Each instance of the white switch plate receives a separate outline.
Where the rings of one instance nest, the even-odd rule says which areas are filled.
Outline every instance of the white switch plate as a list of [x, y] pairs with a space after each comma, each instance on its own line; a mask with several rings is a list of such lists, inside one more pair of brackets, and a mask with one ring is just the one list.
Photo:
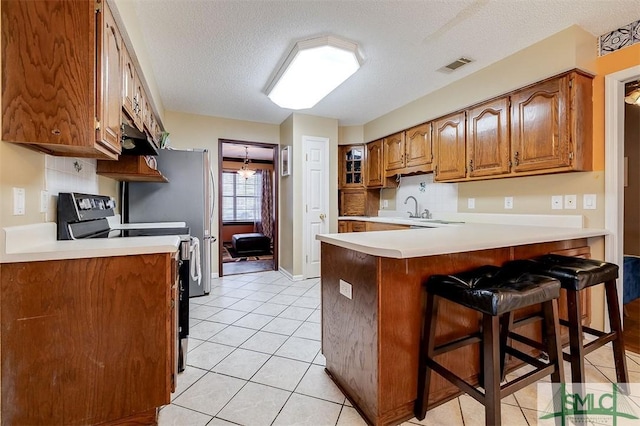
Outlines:
[[40, 213], [46, 213], [48, 210], [48, 199], [49, 201], [48, 191], [46, 191], [42, 190], [40, 196]]
[[565, 195], [564, 198], [564, 208], [567, 209], [575, 209], [577, 208], [576, 203], [577, 205], [577, 196], [574, 194], [570, 195]]
[[563, 199], [562, 195], [555, 195], [551, 197], [551, 208], [555, 210], [556, 209], [563, 209]]
[[382, 207], [384, 208], [388, 208], [389, 204], [388, 200], [383, 200], [382, 203]]
[[507, 209], [513, 209], [513, 197], [505, 197], [504, 200], [504, 208]]
[[344, 280], [340, 279], [339, 283], [340, 285], [340, 293], [349, 299], [352, 299], [352, 285]]
[[13, 187], [13, 215], [25, 215], [25, 189], [21, 188]]
[[596, 194], [584, 194], [583, 197], [583, 209], [596, 209], [596, 202], [597, 204], [596, 197], [597, 199]]
[[468, 209], [475, 209], [475, 198], [468, 198]]

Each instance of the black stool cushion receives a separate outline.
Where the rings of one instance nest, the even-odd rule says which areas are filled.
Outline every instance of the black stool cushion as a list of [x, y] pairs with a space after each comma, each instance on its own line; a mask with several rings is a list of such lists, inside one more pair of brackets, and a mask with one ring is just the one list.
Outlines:
[[619, 269], [617, 265], [597, 260], [549, 254], [528, 260], [508, 262], [504, 267], [511, 268], [515, 268], [525, 271], [538, 274], [546, 275], [560, 280], [561, 284], [563, 288], [577, 291], [598, 284], [617, 279], [619, 273]]
[[427, 291], [433, 294], [463, 305], [472, 309], [494, 316], [535, 304], [551, 300], [559, 297], [560, 284], [558, 280], [549, 277], [511, 270], [506, 270], [493, 266], [484, 266], [473, 270], [453, 275], [432, 275], [427, 282]]

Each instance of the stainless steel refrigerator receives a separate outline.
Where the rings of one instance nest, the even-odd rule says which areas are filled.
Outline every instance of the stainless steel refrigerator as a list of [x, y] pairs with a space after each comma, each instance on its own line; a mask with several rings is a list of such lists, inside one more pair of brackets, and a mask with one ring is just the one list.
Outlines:
[[210, 168], [208, 150], [171, 150], [161, 149], [157, 158], [157, 168], [170, 182], [164, 183], [131, 182], [123, 188], [124, 216], [126, 222], [161, 222], [184, 221], [190, 229], [191, 236], [199, 238], [201, 271], [202, 279], [200, 285], [191, 276], [189, 289], [191, 297], [204, 295], [210, 293], [211, 265], [211, 248], [212, 244], [211, 225], [214, 197], [213, 190], [213, 178]]

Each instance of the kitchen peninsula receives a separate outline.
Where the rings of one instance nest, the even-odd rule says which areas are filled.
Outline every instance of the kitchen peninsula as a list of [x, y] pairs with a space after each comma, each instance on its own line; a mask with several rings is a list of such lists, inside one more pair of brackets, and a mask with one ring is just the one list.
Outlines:
[[[454, 226], [387, 231], [363, 232], [320, 235], [322, 263], [321, 277], [322, 299], [322, 352], [326, 358], [326, 370], [362, 414], [374, 425], [396, 424], [413, 417], [413, 407], [417, 394], [417, 376], [420, 333], [422, 321], [422, 284], [430, 275], [454, 273], [487, 264], [500, 265], [509, 260], [527, 258], [547, 253], [557, 253], [576, 256], [590, 256], [589, 238], [603, 238], [607, 230], [578, 228], [464, 223]], [[441, 301], [436, 339], [442, 341], [468, 334], [478, 329], [479, 319], [475, 313], [459, 305]], [[443, 364], [471, 382], [477, 381], [479, 366], [478, 345], [472, 345], [441, 357]], [[438, 375], [432, 375], [430, 407], [454, 397], [459, 391]], [[566, 302], [560, 301], [560, 316], [566, 311]], [[588, 314], [582, 317], [588, 321]]]

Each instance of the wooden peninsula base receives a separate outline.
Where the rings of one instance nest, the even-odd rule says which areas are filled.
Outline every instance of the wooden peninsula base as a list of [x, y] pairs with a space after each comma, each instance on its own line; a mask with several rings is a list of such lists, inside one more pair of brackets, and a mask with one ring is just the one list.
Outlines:
[[[406, 258], [393, 258], [376, 256], [324, 242], [321, 247], [322, 265], [321, 275], [322, 299], [322, 352], [326, 358], [326, 370], [368, 422], [374, 425], [398, 424], [413, 417], [413, 408], [417, 395], [417, 376], [420, 332], [422, 319], [422, 283], [432, 274], [450, 274], [487, 264], [500, 265], [509, 260], [529, 258], [546, 253], [556, 253], [574, 256], [589, 256], [589, 248], [586, 237], [550, 243], [541, 243], [449, 254]], [[479, 316], [475, 312], [447, 301], [441, 301], [436, 339], [448, 340], [479, 330]], [[476, 381], [479, 370], [479, 352], [476, 344], [442, 356], [442, 363], [469, 381]], [[431, 383], [430, 408], [459, 395], [458, 390], [434, 372]], [[340, 286], [343, 281], [351, 285], [351, 298], [340, 293]], [[566, 318], [566, 303], [560, 299], [560, 315]], [[531, 324], [529, 334], [534, 336], [539, 325]], [[589, 310], [584, 312], [584, 320], [588, 322]], [[583, 306], [589, 308], [589, 300], [584, 300]]]

